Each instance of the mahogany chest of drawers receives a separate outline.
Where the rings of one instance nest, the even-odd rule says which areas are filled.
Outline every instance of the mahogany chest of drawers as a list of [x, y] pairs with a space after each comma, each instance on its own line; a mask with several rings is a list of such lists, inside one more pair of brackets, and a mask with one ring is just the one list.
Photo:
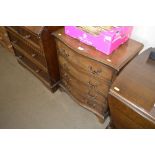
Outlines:
[[143, 46], [142, 44], [133, 40], [129, 40], [126, 44], [122, 45], [118, 50], [111, 55], [108, 56], [96, 50], [92, 47], [84, 44], [79, 41], [68, 36], [64, 33], [64, 29], [61, 29], [53, 33], [56, 39], [56, 43], [58, 56], [60, 73], [61, 83], [60, 82], [61, 87], [65, 89], [66, 92], [70, 95], [82, 106], [96, 114], [99, 118], [99, 120], [104, 120], [108, 113], [107, 94], [108, 96], [109, 89], [113, 81], [121, 69], [131, 60], [136, 56]]
[[13, 52], [13, 49], [10, 41], [8, 37], [8, 35], [4, 26], [0, 26], [0, 43], [3, 47], [7, 49], [11, 52]]
[[15, 56], [17, 57], [18, 62], [29, 70], [45, 84], [50, 90], [54, 92], [57, 89], [60, 78], [59, 73], [58, 63], [54, 38], [51, 34], [52, 32], [56, 30], [61, 27], [55, 26], [51, 27], [45, 26], [7, 26], [6, 29], [8, 33], [11, 42], [14, 49]]
[[112, 127], [117, 128], [155, 128], [155, 61], [148, 59], [151, 51], [154, 50], [155, 52], [155, 48], [149, 48], [149, 49], [145, 51], [128, 64], [116, 79], [111, 88], [110, 91], [108, 99], [109, 103]]

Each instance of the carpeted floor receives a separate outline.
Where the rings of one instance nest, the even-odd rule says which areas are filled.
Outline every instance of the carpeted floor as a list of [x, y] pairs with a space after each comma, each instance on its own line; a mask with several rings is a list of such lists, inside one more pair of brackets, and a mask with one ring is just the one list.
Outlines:
[[96, 116], [87, 110], [83, 108], [73, 101], [66, 93], [58, 91], [53, 94], [33, 75], [28, 71], [20, 65], [17, 62], [13, 54], [8, 52], [8, 51], [0, 46], [0, 128], [29, 128], [33, 129], [40, 128], [46, 128], [44, 129], [51, 128], [84, 128], [88, 129], [91, 128], [95, 129], [96, 128], [105, 128], [109, 121], [108, 117], [104, 123], [105, 124], [100, 124]]

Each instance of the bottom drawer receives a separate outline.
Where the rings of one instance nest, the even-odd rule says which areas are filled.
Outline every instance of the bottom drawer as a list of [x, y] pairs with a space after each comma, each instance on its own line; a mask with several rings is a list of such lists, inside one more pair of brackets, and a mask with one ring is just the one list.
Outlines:
[[74, 90], [76, 90], [79, 94], [79, 95], [83, 96], [92, 100], [94, 100], [98, 103], [102, 104], [106, 101], [105, 100], [106, 97], [100, 94], [93, 88], [91, 88], [86, 85], [80, 81], [76, 79], [72, 76], [69, 73], [65, 72], [60, 68], [60, 72], [62, 77], [62, 80], [66, 83], [72, 86], [73, 88], [74, 86]]
[[100, 116], [104, 116], [104, 115], [107, 111], [108, 109], [106, 101], [106, 98], [102, 103], [102, 104], [97, 102], [94, 100], [88, 98], [84, 95], [81, 95], [81, 92], [80, 94], [78, 89], [77, 91], [77, 88], [69, 84], [64, 80], [61, 81], [62, 84], [73, 97], [80, 102], [80, 105], [84, 106], [86, 108], [91, 111]]
[[49, 76], [48, 73], [47, 73], [42, 70], [32, 62], [28, 59], [16, 49], [14, 49], [15, 54], [18, 60], [19, 61], [23, 63], [36, 75], [42, 80], [43, 80], [44, 83], [44, 79], [46, 82], [50, 82]]

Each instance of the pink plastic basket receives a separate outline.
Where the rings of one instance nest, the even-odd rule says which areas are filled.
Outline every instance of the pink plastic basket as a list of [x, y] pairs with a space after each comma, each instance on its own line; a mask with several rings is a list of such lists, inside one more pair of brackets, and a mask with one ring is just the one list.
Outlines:
[[110, 54], [122, 44], [126, 42], [129, 38], [131, 34], [133, 27], [131, 26], [121, 26], [115, 27], [109, 30], [103, 31], [98, 35], [94, 35], [79, 28], [75, 26], [65, 26], [65, 33], [70, 36], [74, 38], [78, 39], [82, 42], [88, 45], [90, 45], [94, 47], [98, 50], [108, 55]]

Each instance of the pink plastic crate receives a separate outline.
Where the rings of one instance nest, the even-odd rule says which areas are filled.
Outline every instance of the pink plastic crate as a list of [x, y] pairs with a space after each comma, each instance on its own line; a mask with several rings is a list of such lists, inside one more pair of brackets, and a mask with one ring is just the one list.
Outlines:
[[65, 26], [65, 33], [70, 36], [74, 38], [78, 39], [82, 42], [88, 45], [90, 45], [94, 47], [98, 50], [108, 55], [110, 54], [122, 44], [126, 42], [129, 38], [131, 34], [133, 27], [131, 26], [121, 26], [115, 27], [110, 30], [107, 30], [102, 32], [98, 35], [94, 35], [87, 32], [75, 26]]

